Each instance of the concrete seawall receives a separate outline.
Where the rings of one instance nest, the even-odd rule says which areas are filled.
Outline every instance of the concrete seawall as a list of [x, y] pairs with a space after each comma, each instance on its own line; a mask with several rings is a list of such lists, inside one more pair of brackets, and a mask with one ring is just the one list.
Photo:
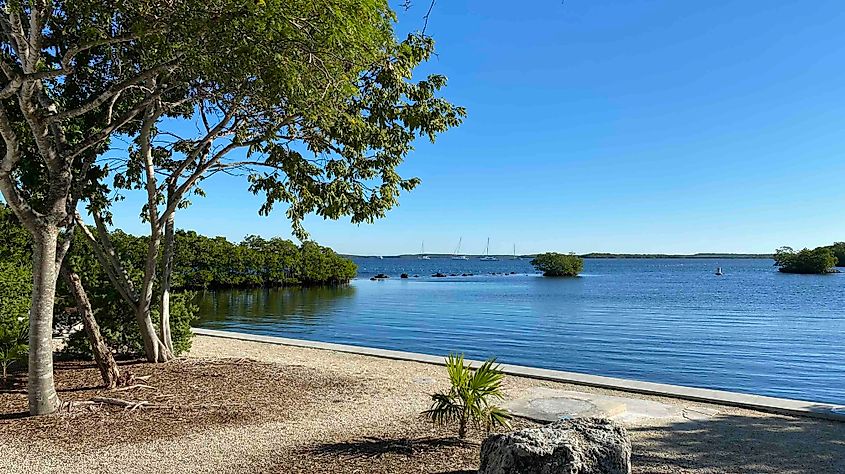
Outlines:
[[[510, 375], [590, 386], [642, 394], [655, 395], [750, 409], [774, 413], [834, 420], [845, 422], [845, 406], [724, 391], [624, 379], [507, 364], [502, 364], [502, 370]], [[339, 344], [207, 329], [195, 328], [194, 332], [199, 335], [298, 347], [335, 351], [389, 359], [410, 361], [444, 366], [444, 357], [415, 353]], [[467, 361], [474, 366], [480, 365], [481, 361]]]

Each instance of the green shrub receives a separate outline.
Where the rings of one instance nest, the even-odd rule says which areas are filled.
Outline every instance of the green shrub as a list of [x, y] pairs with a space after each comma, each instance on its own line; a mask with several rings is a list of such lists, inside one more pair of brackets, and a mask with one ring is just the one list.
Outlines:
[[0, 366], [2, 370], [2, 378], [5, 383], [9, 366], [24, 359], [27, 353], [28, 335], [28, 315], [31, 299], [31, 273], [27, 266], [5, 261], [0, 263]]
[[538, 270], [543, 272], [544, 276], [577, 276], [583, 269], [583, 259], [573, 254], [563, 254], [555, 252], [547, 252], [536, 256], [530, 263]]
[[836, 265], [838, 267], [845, 267], [845, 242], [836, 242], [829, 248], [833, 251], [834, 256], [837, 260]]
[[819, 274], [828, 273], [832, 271], [837, 262], [833, 252], [829, 247], [821, 247], [811, 250], [806, 248], [797, 252], [789, 247], [782, 247], [776, 250], [774, 257], [775, 265], [779, 267], [779, 271], [786, 273], [811, 274]]
[[465, 439], [467, 426], [471, 423], [477, 427], [484, 426], [488, 432], [495, 426], [511, 427], [509, 421], [512, 417], [506, 410], [491, 404], [491, 399], [502, 399], [501, 385], [504, 375], [495, 363], [495, 359], [488, 360], [475, 371], [465, 364], [463, 355], [450, 355], [445, 362], [451, 385], [449, 392], [432, 394], [432, 407], [421, 414], [434, 423], [441, 425], [458, 424], [458, 436]]
[[[96, 317], [103, 337], [116, 356], [122, 358], [131, 358], [144, 356], [143, 343], [134, 314], [130, 308], [119, 298], [104, 298], [95, 307], [99, 308]], [[197, 320], [198, 307], [192, 302], [195, 296], [194, 292], [179, 292], [171, 295], [170, 306], [170, 322], [174, 353], [178, 355], [186, 352], [190, 349], [193, 336], [190, 325]], [[84, 331], [76, 331], [69, 336], [64, 352], [74, 356], [89, 358], [93, 357], [88, 339]], [[157, 322], [160, 314], [156, 306], [151, 313], [152, 321]]]

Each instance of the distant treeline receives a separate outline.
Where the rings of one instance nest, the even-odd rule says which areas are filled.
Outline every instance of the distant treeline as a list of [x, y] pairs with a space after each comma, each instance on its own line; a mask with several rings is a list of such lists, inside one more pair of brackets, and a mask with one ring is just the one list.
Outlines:
[[279, 238], [264, 239], [254, 235], [249, 236], [239, 243], [233, 243], [222, 237], [207, 237], [192, 231], [177, 231], [174, 260], [174, 285], [185, 289], [234, 288], [331, 285], [347, 283], [357, 275], [357, 266], [351, 261], [339, 255], [329, 248], [320, 246], [313, 242], [305, 242], [299, 247], [291, 241]]
[[621, 254], [593, 252], [581, 255], [582, 258], [617, 258], [640, 259], [693, 259], [697, 258], [704, 259], [711, 259], [715, 258], [724, 259], [747, 259], [751, 258], [758, 259], [772, 259], [773, 254], [745, 254], [723, 253], [711, 253], [681, 254]]
[[[207, 237], [192, 231], [177, 230], [175, 235], [174, 256], [173, 289], [200, 289], [330, 285], [347, 283], [357, 275], [357, 265], [330, 249], [310, 241], [298, 246], [291, 241], [279, 238], [264, 239], [252, 234], [239, 243], [233, 243], [223, 237]], [[32, 255], [30, 239], [8, 207], [0, 205], [0, 255], [28, 266]], [[132, 277], [143, 267], [149, 243], [149, 236], [133, 236], [119, 229], [111, 232], [111, 240], [117, 254]], [[103, 276], [96, 257], [83, 238], [75, 238], [70, 255], [84, 277], [90, 275]]]
[[[596, 252], [578, 255], [580, 258], [594, 259], [619, 259], [623, 258], [632, 259], [688, 259], [693, 258], [710, 259], [714, 258], [725, 259], [772, 259], [774, 254], [750, 254], [716, 253], [678, 254], [623, 254]], [[410, 258], [417, 257], [419, 254], [404, 254], [395, 256], [385, 256], [382, 258]], [[447, 258], [452, 256], [452, 254], [442, 254], [428, 253], [427, 255], [433, 258]], [[517, 256], [520, 258], [535, 258], [538, 254], [525, 254]], [[347, 257], [370, 258], [375, 256], [345, 255]], [[502, 258], [510, 258], [510, 255], [490, 254]], [[483, 255], [466, 255], [470, 258], [480, 257]]]

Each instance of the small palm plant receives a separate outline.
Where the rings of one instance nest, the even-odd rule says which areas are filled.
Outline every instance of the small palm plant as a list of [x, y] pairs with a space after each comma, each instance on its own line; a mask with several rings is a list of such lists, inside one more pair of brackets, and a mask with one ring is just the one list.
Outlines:
[[496, 426], [510, 427], [509, 420], [513, 417], [506, 410], [492, 404], [490, 399], [502, 399], [503, 395], [500, 388], [504, 376], [494, 358], [487, 360], [475, 371], [465, 364], [463, 355], [450, 355], [445, 361], [451, 384], [451, 388], [448, 393], [436, 393], [432, 395], [432, 407], [421, 414], [434, 423], [441, 425], [458, 424], [458, 435], [462, 440], [466, 435], [467, 426], [470, 422], [477, 427], [484, 426], [488, 433]]

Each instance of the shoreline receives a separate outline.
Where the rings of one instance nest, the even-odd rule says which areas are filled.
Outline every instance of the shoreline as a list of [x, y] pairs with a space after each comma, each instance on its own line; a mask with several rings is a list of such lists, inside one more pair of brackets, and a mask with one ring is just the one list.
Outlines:
[[[480, 444], [487, 434], [474, 428], [464, 442], [456, 440], [454, 427], [440, 428], [419, 417], [431, 405], [431, 394], [448, 388], [448, 378], [442, 365], [320, 349], [197, 334], [189, 353], [170, 364], [127, 363], [136, 374], [147, 374], [149, 387], [120, 392], [120, 398], [186, 406], [178, 410], [128, 409], [107, 406], [33, 418], [15, 416], [26, 407], [26, 394], [18, 390], [0, 391], [0, 406], [6, 407], [0, 418], [0, 446], [6, 455], [0, 461], [0, 473], [146, 473], [150, 472], [336, 474], [474, 473], [478, 469]], [[504, 405], [540, 395], [625, 403], [628, 415], [618, 418], [631, 437], [633, 474], [709, 474], [735, 472], [811, 472], [816, 474], [845, 472], [845, 460], [842, 456], [845, 423], [808, 417], [773, 414], [760, 411], [511, 375], [503, 379]], [[96, 366], [86, 362], [84, 370], [72, 365], [58, 370], [58, 389], [66, 400], [86, 400], [95, 395], [117, 396], [98, 386]], [[514, 418], [515, 429], [540, 425], [527, 418]], [[648, 406], [662, 407], [657, 412], [640, 409]]]
[[[649, 382], [509, 364], [501, 364], [502, 371], [509, 375], [637, 394], [657, 396], [754, 410], [769, 413], [822, 419], [845, 422], [845, 406], [827, 403], [765, 396], [718, 390]], [[444, 365], [444, 357], [408, 352], [332, 343], [305, 340], [199, 328], [192, 328], [195, 334], [210, 337], [338, 352], [402, 361], [415, 362], [440, 366]], [[466, 360], [474, 367], [480, 365], [482, 361]]]

